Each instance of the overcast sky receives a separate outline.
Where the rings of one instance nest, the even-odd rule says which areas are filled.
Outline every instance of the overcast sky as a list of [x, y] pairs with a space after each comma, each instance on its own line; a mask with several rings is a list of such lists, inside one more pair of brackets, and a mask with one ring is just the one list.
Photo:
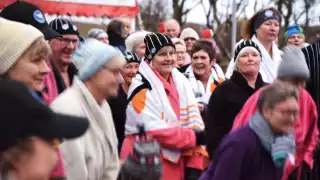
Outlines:
[[[193, 22], [198, 23], [205, 24], [206, 22], [205, 14], [202, 5], [199, 5], [191, 11], [190, 12], [187, 17], [187, 22]], [[227, 11], [231, 13], [232, 11], [231, 5], [233, 0], [219, 0], [217, 8], [218, 8], [220, 14], [226, 14]], [[314, 19], [311, 21], [311, 25], [320, 25], [319, 20], [320, 11], [318, 10], [320, 7], [320, 3], [319, 3], [311, 9], [310, 16]], [[250, 18], [254, 13], [255, 12], [254, 7], [254, 5], [255, 1], [253, 0], [242, 0], [242, 3], [246, 5], [245, 11], [244, 12], [246, 16]], [[256, 0], [258, 2], [257, 9], [266, 8], [264, 7], [274, 6], [274, 4], [269, 2], [271, 2], [271, 0]], [[299, 14], [303, 9], [303, 5], [304, 5], [302, 0], [298, 0], [298, 4], [296, 2], [293, 9], [294, 13]], [[197, 0], [187, 0], [186, 4], [188, 8], [193, 6], [196, 1], [197, 3]], [[299, 23], [304, 23], [305, 18], [304, 14], [300, 19]], [[209, 7], [209, 3], [208, 0], [204, 0], [205, 6], [205, 7]], [[171, 4], [171, 0], [167, 0], [169, 4], [170, 2]], [[230, 3], [229, 9], [226, 7], [228, 7], [228, 3]], [[241, 0], [237, 0], [238, 3]]]

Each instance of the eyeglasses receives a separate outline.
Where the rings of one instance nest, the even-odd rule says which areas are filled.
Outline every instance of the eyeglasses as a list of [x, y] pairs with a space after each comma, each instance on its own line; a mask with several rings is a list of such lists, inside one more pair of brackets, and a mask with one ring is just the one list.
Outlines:
[[299, 115], [299, 111], [293, 110], [284, 110], [278, 109], [275, 111], [279, 113], [283, 116], [289, 116], [294, 115], [292, 116], [297, 117]]
[[78, 46], [80, 41], [78, 40], [80, 39], [72, 39], [60, 37], [59, 37], [55, 39], [59, 40], [60, 44], [63, 45], [67, 45], [71, 43], [75, 46]]

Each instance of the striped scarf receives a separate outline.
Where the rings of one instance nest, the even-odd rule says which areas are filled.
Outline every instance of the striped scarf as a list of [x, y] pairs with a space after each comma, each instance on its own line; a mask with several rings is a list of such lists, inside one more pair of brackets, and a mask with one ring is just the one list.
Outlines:
[[282, 168], [284, 167], [287, 159], [288, 157], [292, 164], [294, 163], [294, 158], [293, 154], [294, 154], [296, 150], [296, 146], [293, 132], [291, 131], [290, 133], [284, 134], [275, 134], [270, 127], [268, 123], [258, 111], [254, 114], [250, 120], [249, 125], [251, 129], [255, 132], [265, 148], [270, 152], [274, 163], [277, 167]]

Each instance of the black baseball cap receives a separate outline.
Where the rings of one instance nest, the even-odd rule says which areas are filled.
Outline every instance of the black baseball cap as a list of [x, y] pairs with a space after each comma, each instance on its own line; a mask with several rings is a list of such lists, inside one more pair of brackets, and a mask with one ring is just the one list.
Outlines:
[[16, 81], [8, 80], [0, 80], [0, 112], [1, 116], [0, 127], [0, 152], [2, 152], [16, 144], [16, 143], [29, 137], [36, 136], [50, 141], [56, 138], [61, 139], [71, 139], [79, 137], [85, 133], [89, 125], [88, 119], [78, 117], [60, 114], [53, 112], [50, 108], [39, 101], [32, 95], [31, 90], [21, 83]]
[[23, 1], [17, 1], [7, 6], [1, 11], [0, 16], [6, 19], [23, 23], [31, 25], [40, 30], [44, 35], [46, 40], [50, 40], [57, 37], [60, 37], [61, 35], [48, 26], [48, 24], [42, 11], [36, 6], [30, 3]]

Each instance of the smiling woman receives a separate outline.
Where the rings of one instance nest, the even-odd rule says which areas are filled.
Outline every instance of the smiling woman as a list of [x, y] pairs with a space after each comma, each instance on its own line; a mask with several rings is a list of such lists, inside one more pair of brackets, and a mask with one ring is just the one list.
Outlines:
[[[161, 178], [140, 177], [139, 179], [170, 180], [176, 180], [196, 178], [200, 176], [202, 170], [204, 169], [203, 165], [204, 159], [208, 156], [205, 150], [201, 145], [204, 143], [203, 138], [203, 131], [204, 127], [193, 92], [188, 81], [174, 66], [175, 47], [170, 38], [166, 35], [159, 33], [150, 33], [145, 37], [146, 51], [145, 56], [147, 60], [140, 63], [139, 72], [133, 79], [128, 92], [128, 105], [126, 111], [125, 138], [122, 146], [121, 159], [124, 161], [133, 150], [133, 145], [132, 143], [139, 134], [139, 125], [144, 125], [146, 132], [158, 141], [162, 150], [161, 157], [163, 161], [163, 169]], [[184, 170], [180, 169], [184, 166]]]
[[46, 60], [50, 53], [50, 48], [48, 44], [45, 40], [41, 32], [35, 28], [31, 26], [15, 22], [10, 21], [0, 18], [0, 26], [1, 36], [7, 38], [0, 38], [7, 41], [0, 42], [2, 51], [0, 53], [0, 74], [2, 77], [22, 82], [26, 85], [32, 90], [40, 92], [42, 89], [42, 82], [45, 76], [50, 70], [47, 64]]
[[175, 48], [170, 46], [166, 46], [166, 47], [161, 48], [155, 55], [153, 59], [150, 64], [151, 66], [152, 67], [160, 73], [162, 77], [168, 80], [170, 74], [175, 64], [174, 60], [175, 56]]
[[248, 98], [255, 92], [260, 88], [265, 85], [259, 72], [261, 59], [260, 50], [258, 46], [253, 41], [249, 40], [245, 40], [236, 47], [235, 54], [235, 69], [230, 79], [225, 81], [219, 86], [216, 89], [212, 94], [209, 101], [206, 118], [207, 146], [208, 151], [212, 158], [215, 150], [218, 146], [223, 137], [231, 130], [234, 119], [245, 103]]

